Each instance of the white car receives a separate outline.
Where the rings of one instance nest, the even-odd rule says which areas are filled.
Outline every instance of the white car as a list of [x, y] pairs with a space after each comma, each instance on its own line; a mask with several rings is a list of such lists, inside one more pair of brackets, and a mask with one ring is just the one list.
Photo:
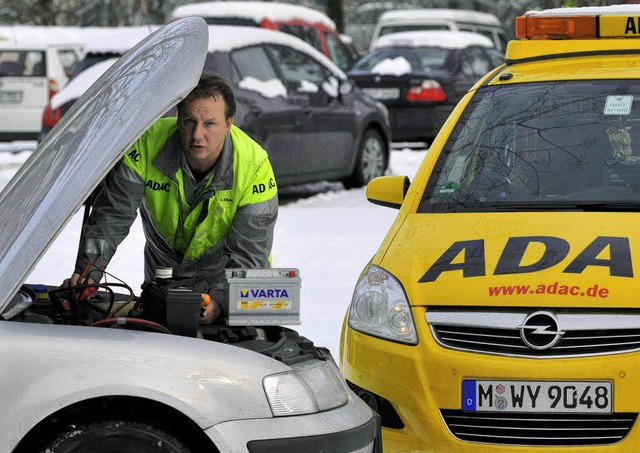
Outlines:
[[80, 59], [82, 45], [66, 44], [46, 44], [40, 43], [18, 44], [11, 42], [0, 42], [0, 140], [36, 140], [40, 134], [42, 113], [50, 98], [65, 86], [74, 67]]
[[35, 264], [102, 178], [143, 131], [194, 87], [201, 74], [207, 52], [208, 32], [203, 18], [186, 18], [165, 26], [127, 52], [88, 90], [22, 166], [0, 196], [0, 317], [0, 352], [3, 364], [0, 392], [1, 452], [98, 453], [132, 451], [137, 453], [238, 452], [381, 452], [378, 419], [367, 405], [349, 390], [328, 351], [297, 335], [295, 331], [275, 325], [261, 327], [220, 325], [202, 335], [170, 334], [162, 327], [149, 331], [115, 317], [113, 286], [100, 286], [98, 299], [78, 297], [83, 291], [24, 283]]

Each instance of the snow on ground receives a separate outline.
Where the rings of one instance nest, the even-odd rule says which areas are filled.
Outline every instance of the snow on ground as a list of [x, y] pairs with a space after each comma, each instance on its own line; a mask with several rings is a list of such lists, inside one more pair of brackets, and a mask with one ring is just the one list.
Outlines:
[[[301, 309], [302, 325], [293, 328], [319, 345], [328, 347], [337, 359], [341, 326], [359, 274], [379, 245], [398, 211], [371, 204], [365, 199], [365, 189], [341, 190], [334, 184], [320, 183], [309, 186], [316, 194], [281, 206], [275, 232], [273, 252], [273, 267], [298, 267], [301, 278]], [[31, 283], [59, 284], [73, 272], [82, 215], [81, 211], [76, 214], [27, 279]], [[138, 219], [106, 270], [128, 283], [138, 295], [143, 277], [142, 252], [145, 239]], [[0, 188], [4, 187], [22, 163], [27, 159], [35, 145], [33, 142], [0, 143]], [[412, 178], [426, 153], [425, 149], [414, 150], [403, 148], [393, 150], [390, 164], [392, 173], [406, 175]]]

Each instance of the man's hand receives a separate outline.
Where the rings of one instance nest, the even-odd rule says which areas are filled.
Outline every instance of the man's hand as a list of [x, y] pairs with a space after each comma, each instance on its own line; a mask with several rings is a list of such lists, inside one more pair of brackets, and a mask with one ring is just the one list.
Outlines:
[[[78, 285], [88, 285], [95, 284], [95, 281], [91, 278], [87, 278], [83, 281], [79, 281], [81, 276], [77, 273], [74, 273], [70, 278], [63, 281], [62, 287], [74, 287]], [[96, 291], [98, 287], [86, 287], [81, 294], [76, 291], [76, 297], [80, 300], [88, 299], [90, 295]]]
[[221, 309], [218, 303], [214, 300], [210, 298], [210, 302], [204, 306], [204, 309], [201, 315], [200, 322], [202, 324], [211, 324], [221, 313]]
[[83, 281], [79, 281], [81, 276], [77, 273], [74, 273], [69, 279], [65, 279], [63, 282], [62, 287], [76, 286], [79, 284], [84, 284], [88, 285], [93, 284], [96, 282], [91, 278], [87, 278]]

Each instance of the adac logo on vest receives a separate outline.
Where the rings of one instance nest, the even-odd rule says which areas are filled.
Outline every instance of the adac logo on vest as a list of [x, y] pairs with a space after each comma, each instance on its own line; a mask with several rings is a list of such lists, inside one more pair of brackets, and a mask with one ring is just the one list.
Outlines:
[[169, 192], [170, 188], [170, 182], [160, 183], [153, 180], [150, 180], [144, 185], [151, 190], [158, 191], [162, 191]]
[[276, 186], [275, 182], [273, 178], [270, 178], [268, 185], [268, 186], [262, 183], [258, 184], [254, 184], [252, 190], [252, 194], [256, 194], [265, 192], [267, 189], [273, 190]]
[[138, 162], [140, 161], [140, 154], [135, 148], [128, 153], [128, 155], [133, 161]]

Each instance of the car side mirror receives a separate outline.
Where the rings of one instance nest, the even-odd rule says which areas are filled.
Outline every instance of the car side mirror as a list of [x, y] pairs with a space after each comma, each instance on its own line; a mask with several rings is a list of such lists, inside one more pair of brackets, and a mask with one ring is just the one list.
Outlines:
[[340, 80], [339, 83], [339, 97], [342, 98], [347, 96], [351, 94], [355, 89], [355, 83], [353, 80], [349, 79], [344, 79], [346, 80]]
[[369, 202], [382, 206], [398, 209], [400, 208], [410, 186], [410, 180], [407, 176], [395, 175], [390, 175], [386, 176], [381, 176], [373, 179], [367, 184], [366, 191], [366, 197]]

